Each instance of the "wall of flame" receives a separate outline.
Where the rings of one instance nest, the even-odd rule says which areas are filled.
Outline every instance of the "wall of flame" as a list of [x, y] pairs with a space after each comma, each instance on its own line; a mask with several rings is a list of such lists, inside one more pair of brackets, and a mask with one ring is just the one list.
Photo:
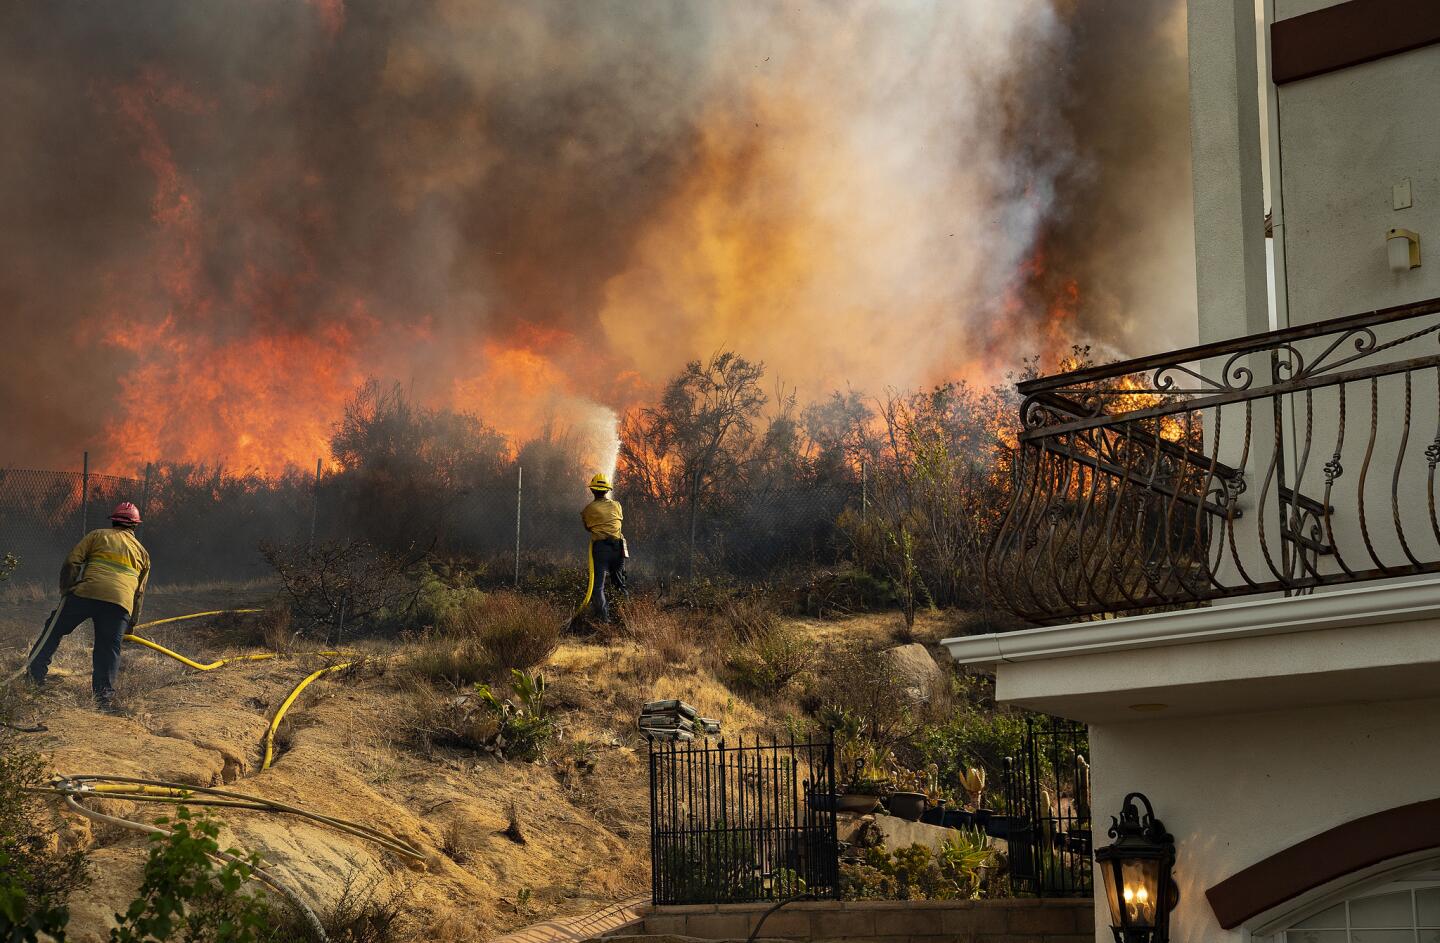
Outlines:
[[687, 360], [734, 348], [805, 399], [848, 387], [875, 392], [961, 378], [994, 383], [1028, 354], [1051, 358], [1082, 342], [1112, 352], [1185, 341], [1194, 324], [1184, 117], [1183, 3], [1123, 13], [1063, 0], [855, 0], [679, 4], [664, 0], [310, 0], [211, 5], [155, 0], [137, 8], [76, 3], [10, 4], [0, 14], [0, 122], [15, 144], [0, 155], [0, 302], [10, 354], [0, 380], [7, 425], [0, 465], [71, 467], [88, 448], [93, 466], [121, 473], [150, 460], [204, 461], [271, 474], [321, 458], [347, 396], [368, 377], [399, 380], [421, 401], [471, 411], [517, 442], [557, 423], [589, 438], [597, 465], [613, 460], [615, 415], [647, 399]]

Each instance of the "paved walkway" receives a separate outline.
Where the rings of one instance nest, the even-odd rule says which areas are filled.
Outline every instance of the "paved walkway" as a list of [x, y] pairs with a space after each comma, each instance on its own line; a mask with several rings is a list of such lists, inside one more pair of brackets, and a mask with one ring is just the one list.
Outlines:
[[586, 915], [554, 919], [533, 925], [500, 937], [493, 938], [487, 943], [577, 943], [615, 930], [640, 918], [649, 905], [649, 896], [646, 895], [615, 903], [599, 911]]

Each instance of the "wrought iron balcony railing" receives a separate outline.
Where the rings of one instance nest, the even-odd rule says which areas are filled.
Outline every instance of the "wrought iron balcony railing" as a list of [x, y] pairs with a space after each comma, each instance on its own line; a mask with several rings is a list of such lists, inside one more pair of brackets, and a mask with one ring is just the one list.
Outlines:
[[1196, 604], [1247, 594], [1304, 594], [1322, 586], [1440, 572], [1440, 528], [1436, 508], [1436, 467], [1440, 455], [1440, 298], [1428, 302], [1326, 321], [1030, 381], [1020, 385], [1022, 422], [1012, 503], [986, 557], [985, 578], [993, 598], [1028, 620], [1050, 623]]

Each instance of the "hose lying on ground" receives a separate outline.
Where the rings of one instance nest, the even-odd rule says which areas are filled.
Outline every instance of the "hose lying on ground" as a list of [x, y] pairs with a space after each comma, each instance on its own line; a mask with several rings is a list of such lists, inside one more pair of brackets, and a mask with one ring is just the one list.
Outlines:
[[417, 862], [427, 861], [427, 855], [418, 848], [377, 829], [355, 822], [326, 815], [283, 802], [226, 790], [136, 777], [85, 774], [56, 776], [48, 786], [36, 787], [38, 791], [78, 797], [100, 797], [201, 806], [229, 807], [293, 815], [304, 818], [368, 841], [396, 854]]
[[[67, 805], [84, 817], [146, 834], [169, 837], [173, 834], [160, 826], [136, 821], [96, 811], [85, 806], [78, 800], [81, 796], [94, 793], [82, 786], [74, 788], [62, 784], [72, 782], [63, 777], [58, 777], [51, 787], [41, 787], [36, 790], [62, 794]], [[304, 900], [292, 889], [264, 869], [251, 867], [249, 863], [227, 852], [221, 851], [207, 855], [215, 860], [240, 864], [249, 868], [252, 877], [289, 900], [303, 917], [321, 943], [328, 943], [328, 937], [319, 918]]]
[[239, 614], [250, 614], [263, 612], [263, 609], [250, 608], [248, 609], [218, 610], [195, 613], [151, 621], [133, 626], [132, 629], [141, 629], [175, 622], [216, 615]]
[[[132, 633], [124, 635], [125, 640], [142, 645], [174, 659], [196, 670], [205, 671], [213, 670], [231, 662], [268, 660], [277, 657], [276, 653], [261, 653], [220, 660], [207, 664], [201, 664], [152, 641]], [[262, 609], [235, 609], [210, 611], [155, 620], [134, 626], [134, 630], [214, 615], [259, 613]], [[317, 654], [337, 654], [331, 652]]]
[[[294, 687], [283, 701], [271, 720], [264, 738], [264, 755], [261, 770], [267, 770], [272, 766], [274, 758], [274, 740], [281, 721], [300, 693], [312, 682], [326, 673], [352, 667], [357, 663], [352, 661], [319, 669], [307, 676]], [[145, 638], [127, 633], [125, 639], [142, 645], [174, 659], [196, 670], [209, 671], [234, 662], [267, 660], [278, 657], [278, 653], [261, 653], [218, 660], [208, 664], [202, 664]], [[141, 624], [139, 628], [205, 616], [234, 613], [250, 613], [262, 611], [257, 609], [244, 609], [204, 612]], [[329, 650], [294, 654], [334, 657], [341, 656], [341, 652]]]
[[[79, 800], [86, 797], [111, 797], [137, 801], [234, 808], [295, 815], [376, 844], [383, 849], [418, 863], [427, 862], [427, 855], [419, 849], [388, 834], [353, 821], [336, 818], [277, 801], [224, 790], [133, 777], [88, 775], [58, 776], [48, 785], [34, 790], [63, 796], [68, 806], [85, 817], [148, 834], [171, 835], [161, 827], [102, 813], [84, 806]], [[289, 692], [270, 722], [264, 740], [265, 751], [262, 770], [270, 768], [274, 758], [274, 737], [284, 716], [306, 686], [324, 674], [355, 666], [355, 661], [320, 668], [306, 677]], [[321, 941], [329, 940], [316, 914], [294, 891], [263, 869], [254, 869], [252, 876], [292, 902]], [[172, 658], [196, 670], [209, 671], [233, 662], [267, 660], [278, 656], [274, 653], [248, 655], [202, 664], [138, 635], [127, 634], [125, 638]], [[262, 611], [256, 608], [198, 613], [139, 624], [136, 629], [207, 616]], [[235, 857], [224, 852], [212, 856], [218, 860], [240, 862]], [[339, 652], [325, 651], [298, 654], [338, 656]]]
[[283, 717], [298, 696], [310, 683], [326, 673], [352, 667], [356, 662], [347, 662], [316, 670], [296, 685], [286, 697], [272, 719], [264, 739], [264, 757], [261, 768], [263, 772], [272, 766], [274, 739]]

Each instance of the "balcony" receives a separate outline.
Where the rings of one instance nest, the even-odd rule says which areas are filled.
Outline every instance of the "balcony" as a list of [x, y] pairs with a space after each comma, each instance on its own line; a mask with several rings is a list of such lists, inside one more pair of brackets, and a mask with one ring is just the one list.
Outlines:
[[1052, 624], [1197, 606], [1242, 596], [1310, 594], [1327, 587], [1440, 572], [1440, 527], [1436, 507], [1436, 466], [1440, 459], [1440, 298], [1418, 304], [1355, 315], [1021, 383], [1021, 423], [1012, 502], [986, 557], [985, 578], [991, 597], [1030, 622]]

